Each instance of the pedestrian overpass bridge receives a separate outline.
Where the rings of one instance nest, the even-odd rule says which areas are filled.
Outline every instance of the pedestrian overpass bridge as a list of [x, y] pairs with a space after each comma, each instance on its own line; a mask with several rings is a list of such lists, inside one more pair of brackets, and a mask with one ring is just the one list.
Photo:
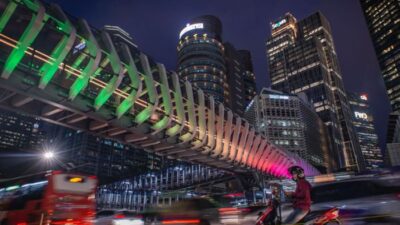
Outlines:
[[77, 19], [67, 15], [56, 5], [52, 5], [33, 0], [0, 0], [0, 107], [39, 117], [46, 121], [110, 138], [170, 157], [233, 171], [242, 171], [253, 170], [279, 177], [287, 177], [287, 167], [298, 165], [304, 167], [307, 175], [316, 175], [318, 171], [298, 156], [275, 146], [265, 137], [257, 133], [249, 123], [186, 81], [182, 81], [174, 71], [167, 71], [163, 64], [156, 62], [138, 50], [135, 46], [113, 40], [108, 32], [90, 27], [84, 19]]

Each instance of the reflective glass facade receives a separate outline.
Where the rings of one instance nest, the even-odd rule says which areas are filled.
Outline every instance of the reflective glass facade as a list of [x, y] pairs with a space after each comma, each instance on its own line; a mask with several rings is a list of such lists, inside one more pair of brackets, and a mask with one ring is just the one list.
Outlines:
[[39, 119], [16, 113], [2, 110], [0, 112], [0, 150], [15, 151], [30, 151], [37, 152], [42, 146], [45, 137], [45, 133], [42, 128], [42, 123]]
[[379, 63], [382, 76], [386, 86], [387, 92], [393, 111], [400, 111], [400, 1], [396, 0], [360, 0], [361, 4], [369, 31]]
[[107, 183], [113, 181], [131, 177], [153, 171], [160, 171], [163, 161], [161, 156], [146, 152], [142, 149], [138, 149], [111, 139], [104, 138], [84, 132], [72, 130], [67, 128], [51, 125], [48, 129], [50, 134], [49, 137], [52, 146], [56, 146], [57, 154], [60, 161], [67, 166], [80, 173], [96, 175], [99, 179], [101, 183]]
[[246, 107], [245, 103], [246, 99], [245, 90], [245, 85], [244, 78], [246, 74], [246, 71], [241, 62], [241, 59], [238, 52], [231, 43], [224, 43], [225, 49], [225, 62], [227, 70], [226, 76], [226, 80], [224, 83], [226, 90], [224, 94], [224, 103], [236, 113], [240, 115], [243, 115], [245, 107]]
[[372, 115], [369, 109], [368, 96], [365, 94], [347, 93], [349, 100], [350, 105], [353, 113], [353, 122], [358, 138], [362, 152], [366, 165], [366, 169], [374, 169], [383, 166], [383, 161], [382, 154], [381, 150], [378, 145], [378, 137], [375, 131], [373, 122], [374, 120]]
[[253, 69], [252, 59], [250, 51], [246, 50], [238, 50], [238, 54], [243, 67], [244, 67], [244, 73], [243, 77], [245, 94], [245, 106], [247, 106], [252, 100], [255, 97], [257, 89], [256, 88], [256, 80], [255, 75]]
[[332, 162], [337, 169], [356, 170], [363, 170], [365, 166], [361, 151], [354, 129], [352, 122], [352, 115], [344, 89], [341, 73], [331, 33], [331, 29], [328, 21], [319, 11], [302, 20], [298, 21], [289, 13], [279, 19], [271, 24], [272, 32], [272, 36], [266, 41], [268, 63], [272, 88], [289, 93], [297, 93], [304, 92], [313, 105], [318, 114], [328, 127], [332, 152], [335, 160]]
[[274, 90], [263, 88], [260, 94], [256, 96], [247, 109], [245, 115], [246, 119], [255, 125], [256, 131], [261, 133], [267, 137], [272, 143], [298, 155], [317, 167], [330, 170], [329, 162], [331, 161], [328, 144], [326, 127], [315, 111], [307, 100], [305, 95], [302, 92], [299, 96], [294, 94], [287, 94]]
[[177, 49], [178, 51], [178, 74], [185, 80], [189, 80], [193, 85], [202, 89], [205, 93], [210, 95], [239, 115], [243, 115], [246, 106], [256, 94], [255, 79], [253, 71], [250, 52], [246, 50], [237, 50], [234, 45], [228, 42], [223, 42], [222, 37], [222, 25], [219, 19], [213, 16], [206, 15], [196, 18], [192, 20], [182, 29]]
[[199, 87], [206, 93], [214, 97], [217, 101], [222, 102], [224, 101], [224, 82], [226, 79], [226, 69], [224, 57], [224, 47], [221, 39], [222, 25], [219, 19], [213, 16], [204, 16], [192, 19], [186, 27], [193, 26], [193, 29], [186, 29], [186, 32], [181, 34], [177, 49], [178, 51], [178, 73], [184, 80], [188, 80], [195, 86]]

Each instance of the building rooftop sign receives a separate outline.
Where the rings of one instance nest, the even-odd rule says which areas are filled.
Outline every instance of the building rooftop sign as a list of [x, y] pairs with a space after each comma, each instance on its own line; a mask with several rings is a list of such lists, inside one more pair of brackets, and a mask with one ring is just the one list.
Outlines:
[[368, 115], [366, 113], [362, 112], [357, 112], [356, 110], [355, 115], [355, 116], [357, 119], [368, 120]]
[[186, 33], [192, 30], [199, 29], [203, 29], [204, 27], [203, 23], [197, 23], [193, 24], [187, 24], [185, 28], [184, 27], [180, 33], [179, 38], [180, 38]]
[[281, 95], [269, 95], [269, 98], [274, 99], [287, 99], [285, 100], [289, 99], [289, 96]]
[[287, 22], [287, 20], [285, 19], [283, 19], [277, 22], [272, 24], [272, 29], [278, 28], [279, 27]]

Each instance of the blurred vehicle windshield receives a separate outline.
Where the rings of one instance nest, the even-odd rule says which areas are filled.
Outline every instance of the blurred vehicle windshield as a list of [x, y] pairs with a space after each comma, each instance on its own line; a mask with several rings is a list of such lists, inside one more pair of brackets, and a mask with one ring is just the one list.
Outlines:
[[394, 180], [388, 180], [362, 180], [348, 181], [336, 183], [325, 184], [317, 186], [312, 189], [312, 199], [314, 203], [318, 203], [336, 201], [352, 199], [357, 198], [369, 197], [378, 195], [391, 194], [395, 194], [400, 192], [400, 185], [398, 181]]
[[247, 200], [244, 195], [245, 194], [235, 193], [234, 194], [216, 195], [212, 196], [212, 197], [219, 205], [219, 207], [244, 207], [248, 205]]

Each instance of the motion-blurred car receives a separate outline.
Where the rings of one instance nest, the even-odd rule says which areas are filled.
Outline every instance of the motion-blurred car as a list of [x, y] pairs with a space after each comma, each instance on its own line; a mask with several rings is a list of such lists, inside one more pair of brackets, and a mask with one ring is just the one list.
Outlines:
[[[389, 224], [396, 225], [400, 224], [400, 179], [395, 177], [389, 176], [382, 177], [376, 176], [367, 178], [354, 178], [350, 180], [346, 180], [335, 182], [315, 185], [312, 189], [312, 203], [311, 211], [308, 217], [314, 216], [331, 208], [338, 207], [341, 223], [347, 225], [372, 224]], [[291, 211], [291, 204], [284, 204], [282, 207], [282, 217], [285, 218]]]
[[169, 207], [161, 209], [157, 212], [156, 219], [156, 224], [167, 224], [171, 225], [178, 224], [199, 224], [203, 225], [216, 224], [220, 224], [220, 220], [219, 216], [218, 205], [215, 201], [210, 198], [204, 197], [198, 198], [187, 199], [177, 202], [173, 204]]
[[94, 225], [144, 225], [144, 222], [143, 217], [133, 212], [127, 211], [104, 210], [102, 211], [97, 212], [95, 221]]
[[235, 195], [227, 194], [229, 195], [224, 195], [208, 197], [202, 197], [187, 199], [175, 203], [169, 207], [157, 210], [151, 212], [156, 219], [156, 224], [199, 224], [203, 225], [216, 224], [239, 224], [243, 225], [246, 224], [253, 225], [256, 219], [257, 209], [259, 209], [263, 206], [250, 207], [243, 203], [246, 198]]
[[223, 224], [233, 224], [248, 225], [254, 225], [258, 215], [258, 211], [265, 209], [266, 205], [249, 205], [247, 199], [243, 193], [233, 193], [229, 194], [215, 196], [211, 197], [217, 202], [219, 206], [220, 222]]

